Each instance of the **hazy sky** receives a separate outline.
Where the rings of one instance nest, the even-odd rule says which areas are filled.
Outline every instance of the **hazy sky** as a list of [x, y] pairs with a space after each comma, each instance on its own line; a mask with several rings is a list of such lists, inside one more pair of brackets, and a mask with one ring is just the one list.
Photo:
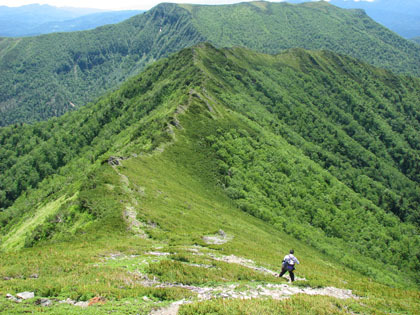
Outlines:
[[244, 0], [205, 0], [155, 0], [0, 0], [0, 5], [13, 6], [19, 6], [34, 3], [47, 4], [59, 7], [82, 7], [106, 9], [149, 9], [158, 4], [164, 2], [192, 3], [203, 4], [226, 4], [239, 2], [243, 2]]
[[[195, 3], [198, 4], [227, 4], [241, 2], [247, 1], [245, 0], [175, 0], [107, 0], [0, 0], [0, 5], [13, 6], [20, 6], [34, 3], [47, 4], [59, 7], [82, 7], [106, 9], [149, 9], [161, 2]], [[278, 0], [274, 2], [286, 1], [284, 0]], [[363, 1], [374, 1], [372, 0], [360, 0]], [[359, 0], [352, 0], [357, 1]]]

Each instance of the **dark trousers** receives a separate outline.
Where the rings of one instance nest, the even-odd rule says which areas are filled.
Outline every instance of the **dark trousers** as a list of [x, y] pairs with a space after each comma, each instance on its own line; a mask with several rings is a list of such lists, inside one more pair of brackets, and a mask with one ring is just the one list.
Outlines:
[[288, 270], [292, 283], [294, 280], [294, 272], [293, 274], [294, 268], [293, 269], [289, 269], [285, 266], [282, 266], [282, 270], [279, 276], [280, 277], [282, 277]]

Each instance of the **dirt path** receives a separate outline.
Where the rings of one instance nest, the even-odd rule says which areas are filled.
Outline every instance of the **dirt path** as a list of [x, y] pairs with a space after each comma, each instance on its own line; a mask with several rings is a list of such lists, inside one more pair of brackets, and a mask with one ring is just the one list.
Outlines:
[[184, 303], [180, 303], [183, 301], [178, 301], [176, 302], [175, 302], [166, 307], [160, 309], [154, 310], [149, 314], [152, 315], [175, 315], [177, 314], [179, 309], [182, 304], [186, 304]]
[[135, 233], [135, 235], [141, 238], [148, 238], [148, 236], [144, 229], [147, 225], [137, 219], [137, 212], [134, 207], [138, 205], [138, 201], [135, 197], [135, 193], [130, 187], [130, 182], [127, 176], [119, 172], [118, 167], [122, 163], [120, 159], [115, 158], [109, 163], [112, 167], [120, 177], [121, 184], [123, 189], [129, 196], [131, 202], [125, 204], [125, 209], [123, 213], [123, 216], [128, 225], [128, 229]]

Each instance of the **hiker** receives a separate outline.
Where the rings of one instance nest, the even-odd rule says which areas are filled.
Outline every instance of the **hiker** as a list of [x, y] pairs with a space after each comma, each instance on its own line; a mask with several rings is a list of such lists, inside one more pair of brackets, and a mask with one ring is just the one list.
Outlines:
[[283, 261], [282, 264], [282, 270], [280, 274], [279, 273], [279, 277], [281, 277], [288, 271], [290, 275], [291, 281], [292, 283], [294, 280], [294, 274], [293, 272], [295, 268], [295, 264], [299, 264], [299, 263], [298, 259], [294, 256], [294, 251], [295, 250], [291, 249], [289, 254], [285, 256]]

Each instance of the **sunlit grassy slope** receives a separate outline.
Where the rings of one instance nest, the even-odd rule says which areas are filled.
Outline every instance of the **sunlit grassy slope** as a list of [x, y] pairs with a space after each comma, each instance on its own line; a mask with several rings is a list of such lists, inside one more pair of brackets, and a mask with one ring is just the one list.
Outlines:
[[[410, 135], [417, 130], [418, 104], [413, 96], [418, 95], [417, 79], [398, 77], [348, 58], [326, 52], [292, 50], [276, 56], [263, 55], [242, 49], [216, 49], [209, 45], [199, 45], [159, 62], [128, 82], [118, 91], [79, 111], [39, 125], [4, 129], [5, 134], [20, 136], [12, 139], [19, 150], [14, 156], [20, 161], [19, 171], [31, 170], [26, 161], [36, 154], [45, 164], [51, 148], [68, 163], [59, 165], [34, 188], [27, 190], [0, 215], [2, 242], [0, 273], [0, 284], [0, 303], [5, 313], [32, 311], [55, 313], [102, 313], [113, 310], [120, 313], [147, 313], [152, 309], [183, 298], [194, 300], [194, 293], [182, 287], [144, 287], [142, 274], [163, 282], [207, 286], [230, 284], [254, 285], [264, 283], [281, 283], [285, 281], [240, 265], [214, 260], [219, 255], [231, 255], [253, 260], [257, 265], [277, 271], [284, 255], [293, 247], [301, 263], [296, 274], [308, 280], [295, 282], [299, 286], [348, 288], [363, 299], [340, 300], [336, 298], [298, 295], [284, 301], [263, 300], [237, 301], [216, 300], [181, 306], [180, 313], [309, 313], [415, 313], [420, 310], [416, 259], [419, 247], [414, 205], [418, 186], [416, 175], [393, 159], [395, 147], [404, 149], [416, 156], [417, 141]], [[35, 299], [18, 304], [5, 300], [4, 294], [33, 290], [37, 297], [85, 300], [95, 296], [106, 297], [106, 304], [83, 309], [56, 303], [50, 309], [35, 305]], [[376, 197], [381, 188], [403, 199], [398, 211]], [[202, 237], [215, 234], [222, 229], [228, 236], [226, 244], [210, 245], [205, 243]], [[362, 139], [375, 132], [384, 133], [384, 141], [371, 142], [375, 147], [366, 146]], [[388, 124], [389, 114], [397, 117], [406, 128], [398, 134]], [[346, 133], [339, 117], [346, 117], [354, 127], [355, 133]], [[398, 104], [384, 98], [377, 111], [375, 99], [386, 94]], [[154, 258], [150, 251], [170, 254]], [[359, 152], [360, 160], [354, 160], [353, 152]], [[416, 165], [415, 158], [404, 163]], [[197, 247], [204, 255], [194, 255]], [[3, 137], [4, 144], [11, 138]]]
[[[35, 290], [36, 296], [62, 299], [69, 298], [85, 300], [98, 295], [108, 299], [104, 306], [93, 306], [83, 310], [71, 305], [55, 305], [47, 308], [35, 307], [34, 300], [18, 304], [7, 301], [1, 295], [0, 300], [4, 314], [34, 311], [56, 314], [95, 314], [110, 311], [123, 314], [135, 312], [146, 315], [152, 308], [183, 298], [193, 298], [188, 290], [176, 288], [144, 288], [133, 272], [139, 270], [164, 281], [197, 285], [214, 286], [226, 283], [256, 284], [261, 283], [281, 283], [285, 281], [269, 275], [265, 275], [234, 264], [218, 263], [216, 269], [205, 270], [182, 263], [212, 263], [211, 260], [192, 255], [189, 249], [199, 245], [219, 255], [233, 255], [253, 260], [259, 265], [274, 270], [279, 270], [284, 253], [293, 247], [301, 262], [296, 275], [307, 278], [307, 282], [298, 281], [297, 284], [316, 287], [329, 286], [352, 289], [363, 300], [342, 300], [328, 297], [308, 296], [297, 296], [285, 301], [277, 301], [268, 299], [241, 301], [216, 300], [183, 306], [179, 314], [204, 314], [212, 312], [223, 314], [286, 314], [290, 312], [300, 312], [306, 314], [360, 312], [367, 314], [414, 313], [419, 310], [418, 291], [411, 289], [392, 288], [378, 283], [353, 271], [327, 256], [258, 219], [239, 210], [214, 183], [212, 176], [214, 166], [199, 148], [199, 144], [184, 131], [177, 133], [177, 141], [166, 148], [164, 152], [137, 158], [131, 158], [115, 169], [108, 165], [99, 168], [92, 176], [94, 184], [85, 192], [90, 200], [105, 199], [111, 205], [116, 205], [109, 217], [77, 234], [69, 241], [43, 244], [34, 248], [2, 254], [0, 276], [15, 278], [1, 283], [0, 294]], [[128, 230], [122, 219], [123, 210], [131, 206], [137, 211], [137, 219], [145, 224], [144, 229], [151, 238], [141, 239]], [[222, 245], [208, 245], [203, 242], [202, 236], [216, 233], [221, 229], [234, 238]], [[149, 251], [169, 252], [173, 254], [148, 265], [144, 263]], [[186, 115], [182, 121], [186, 129], [196, 115]], [[130, 258], [113, 261], [107, 260], [113, 254], [120, 254]], [[37, 274], [40, 278], [30, 279], [32, 274]], [[144, 301], [142, 296], [147, 296], [152, 300]]]

